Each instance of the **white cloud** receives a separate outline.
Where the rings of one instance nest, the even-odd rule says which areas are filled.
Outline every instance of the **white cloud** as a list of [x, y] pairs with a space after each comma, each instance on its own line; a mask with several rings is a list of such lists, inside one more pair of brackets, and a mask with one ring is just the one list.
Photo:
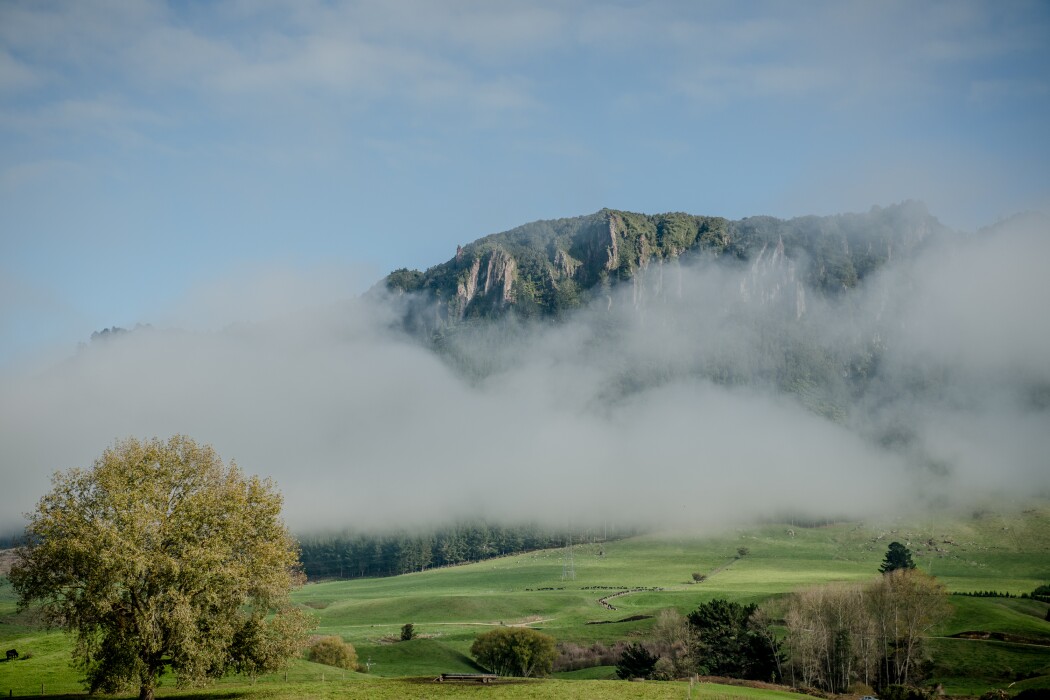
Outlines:
[[[830, 422], [759, 380], [748, 386], [717, 386], [691, 377], [698, 367], [715, 366], [761, 375], [769, 349], [768, 314], [739, 300], [737, 274], [709, 266], [664, 270], [663, 297], [650, 288], [639, 312], [626, 286], [609, 311], [604, 300], [560, 326], [464, 334], [453, 348], [491, 368], [482, 378], [461, 378], [432, 353], [399, 336], [396, 305], [336, 301], [343, 286], [340, 270], [320, 271], [307, 278], [273, 266], [251, 268], [194, 290], [171, 314], [199, 331], [143, 330], [92, 343], [67, 362], [34, 376], [8, 376], [0, 400], [0, 460], [10, 466], [1, 503], [6, 513], [24, 511], [45, 488], [49, 470], [87, 464], [115, 438], [188, 433], [250, 471], [276, 477], [293, 527], [433, 521], [476, 512], [478, 502], [493, 504], [489, 516], [507, 518], [603, 518], [695, 525], [781, 511], [862, 515], [932, 498], [966, 502], [996, 489], [1016, 494], [1048, 487], [1044, 461], [1049, 448], [1044, 409], [1026, 402], [1028, 389], [1050, 384], [1045, 364], [1050, 345], [1042, 320], [1048, 284], [1036, 268], [1045, 255], [1045, 229], [1037, 226], [939, 249], [900, 269], [891, 269], [841, 307], [811, 298], [804, 332], [809, 343], [834, 350], [881, 331], [888, 346], [880, 376], [860, 402], [848, 397], [848, 417]], [[908, 440], [889, 450], [878, 445], [882, 430], [904, 425]], [[908, 382], [916, 374], [947, 380], [938, 391], [916, 393]]]
[[301, 314], [315, 314], [318, 307], [342, 304], [352, 298], [360, 287], [364, 270], [345, 265], [313, 265], [295, 268], [272, 261], [239, 265], [213, 278], [199, 282], [188, 291], [185, 296], [165, 311], [160, 312], [157, 323], [164, 327], [174, 327], [197, 331], [217, 331], [233, 324], [282, 323], [293, 320]]

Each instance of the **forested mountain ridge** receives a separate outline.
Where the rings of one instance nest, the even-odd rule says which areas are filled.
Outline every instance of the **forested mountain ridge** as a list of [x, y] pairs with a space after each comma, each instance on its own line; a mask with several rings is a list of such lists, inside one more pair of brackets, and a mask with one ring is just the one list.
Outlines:
[[702, 256], [734, 264], [784, 268], [784, 282], [792, 288], [766, 289], [767, 295], [790, 294], [798, 315], [804, 314], [805, 294], [832, 296], [854, 287], [888, 261], [911, 254], [926, 238], [948, 232], [919, 202], [908, 202], [863, 213], [782, 220], [761, 215], [734, 221], [719, 217], [671, 213], [649, 215], [606, 209], [587, 216], [530, 223], [503, 233], [493, 234], [458, 248], [453, 259], [424, 271], [401, 269], [392, 272], [383, 283], [389, 291], [415, 294], [420, 302], [409, 311], [415, 329], [433, 332], [472, 319], [503, 316], [510, 312], [520, 317], [556, 316], [603, 294], [617, 284], [632, 283], [637, 304], [647, 282], [661, 283], [665, 264]]
[[[724, 386], [746, 386], [794, 396], [811, 411], [839, 421], [882, 380], [877, 376], [885, 344], [897, 331], [900, 309], [909, 303], [908, 275], [880, 287], [866, 282], [882, 270], [907, 263], [927, 248], [968, 237], [945, 228], [921, 203], [910, 201], [862, 213], [780, 219], [761, 215], [738, 220], [678, 213], [649, 215], [605, 209], [589, 216], [535, 222], [461, 246], [451, 260], [424, 271], [397, 269], [379, 285], [400, 301], [397, 322], [465, 375], [483, 379], [552, 350], [539, 348], [534, 323], [566, 320], [591, 338], [573, 359], [606, 372], [600, 402], [684, 380], [703, 379]], [[923, 376], [918, 386], [942, 380]]]

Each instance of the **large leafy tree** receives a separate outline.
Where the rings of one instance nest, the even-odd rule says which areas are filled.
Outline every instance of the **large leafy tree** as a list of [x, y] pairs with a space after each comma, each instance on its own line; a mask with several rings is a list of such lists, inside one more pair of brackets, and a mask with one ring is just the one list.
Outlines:
[[26, 541], [9, 576], [24, 606], [38, 603], [48, 624], [68, 630], [75, 635], [74, 661], [84, 670], [89, 690], [111, 693], [138, 686], [140, 699], [152, 699], [160, 676], [171, 671], [180, 684], [198, 684], [233, 671], [253, 674], [274, 670], [299, 651], [309, 625], [306, 615], [291, 606], [287, 595], [300, 581], [297, 545], [281, 520], [282, 499], [269, 481], [243, 475], [232, 462], [226, 466], [209, 446], [200, 446], [183, 435], [164, 441], [127, 439], [106, 450], [91, 468], [55, 473], [52, 490], [41, 499], [26, 528]]

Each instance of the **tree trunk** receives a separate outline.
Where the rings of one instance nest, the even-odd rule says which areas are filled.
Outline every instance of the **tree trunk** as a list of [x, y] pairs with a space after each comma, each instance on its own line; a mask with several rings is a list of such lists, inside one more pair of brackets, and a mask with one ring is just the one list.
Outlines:
[[158, 676], [158, 673], [144, 672], [140, 674], [140, 685], [139, 700], [154, 700]]

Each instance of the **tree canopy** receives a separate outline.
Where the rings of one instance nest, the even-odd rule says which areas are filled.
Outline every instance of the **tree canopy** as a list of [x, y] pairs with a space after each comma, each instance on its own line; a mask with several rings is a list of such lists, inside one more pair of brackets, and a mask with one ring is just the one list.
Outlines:
[[696, 670], [703, 675], [717, 675], [760, 680], [775, 680], [779, 675], [778, 651], [771, 642], [773, 638], [766, 628], [769, 624], [756, 615], [758, 609], [756, 604], [744, 605], [722, 599], [718, 599], [702, 604], [686, 617], [694, 630], [693, 655], [698, 665]]
[[299, 651], [309, 625], [307, 615], [291, 606], [287, 593], [301, 582], [297, 546], [281, 520], [282, 499], [268, 480], [244, 476], [232, 461], [227, 467], [209, 446], [199, 446], [186, 436], [175, 436], [166, 441], [126, 439], [107, 449], [91, 468], [55, 473], [52, 487], [29, 516], [25, 543], [9, 576], [24, 607], [36, 602], [50, 626], [63, 628], [75, 635], [74, 661], [83, 669], [89, 691], [111, 693], [138, 686], [140, 699], [152, 699], [160, 675], [171, 671], [180, 685], [196, 685], [232, 671], [254, 674], [274, 670]]
[[903, 569], [914, 569], [916, 565], [913, 561], [910, 550], [904, 545], [895, 541], [890, 544], [883, 561], [879, 569], [880, 573], [886, 574], [892, 571]]
[[616, 666], [616, 675], [622, 679], [630, 679], [635, 678], [648, 679], [653, 677], [655, 667], [659, 658], [639, 643], [634, 643], [624, 649]]

